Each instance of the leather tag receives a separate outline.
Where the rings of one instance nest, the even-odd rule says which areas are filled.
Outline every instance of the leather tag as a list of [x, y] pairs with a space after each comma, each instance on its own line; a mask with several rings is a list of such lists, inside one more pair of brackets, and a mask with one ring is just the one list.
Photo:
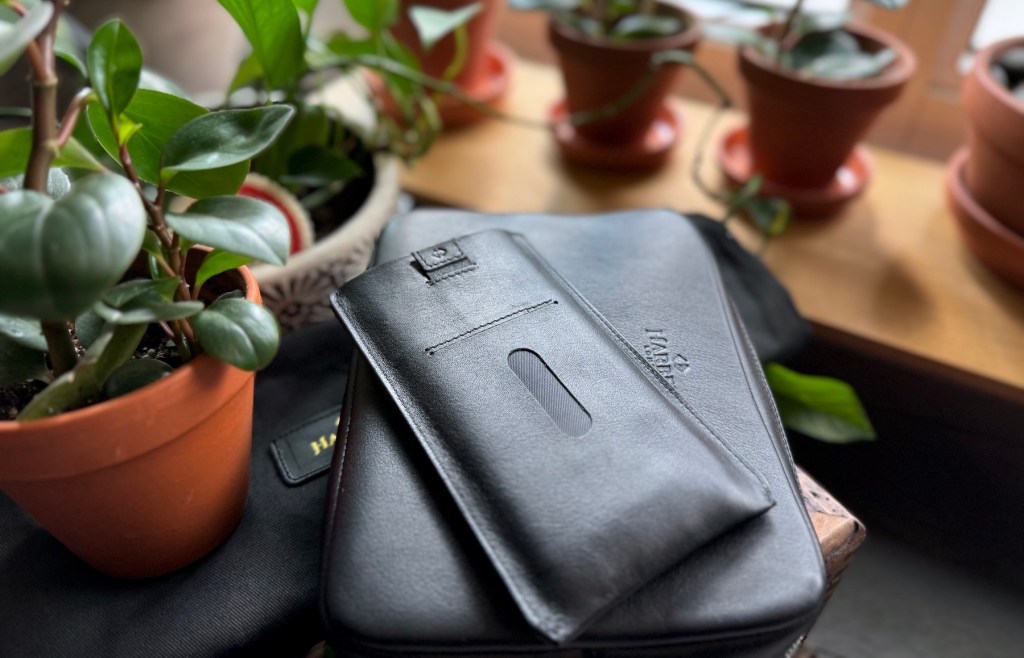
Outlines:
[[296, 486], [304, 483], [323, 473], [330, 467], [340, 418], [340, 404], [319, 414], [302, 424], [286, 432], [271, 443], [271, 451], [283, 480], [290, 486]]

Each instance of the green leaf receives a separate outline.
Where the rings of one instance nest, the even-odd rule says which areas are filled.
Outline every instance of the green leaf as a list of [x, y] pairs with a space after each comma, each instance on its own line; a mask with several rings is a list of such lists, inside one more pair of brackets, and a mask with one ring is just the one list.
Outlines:
[[281, 88], [296, 79], [303, 70], [305, 46], [298, 12], [292, 0], [217, 0], [230, 13], [243, 31], [260, 63], [269, 88]]
[[86, 66], [82, 61], [77, 54], [69, 50], [65, 50], [59, 47], [55, 47], [55, 55], [68, 64], [84, 79], [88, 79], [88, 72]]
[[320, 0], [292, 0], [292, 1], [296, 8], [302, 12], [311, 20], [314, 14], [319, 1]]
[[121, 308], [133, 300], [146, 293], [154, 293], [166, 300], [170, 300], [178, 286], [179, 280], [175, 277], [165, 277], [157, 279], [136, 279], [124, 282], [107, 291], [102, 297], [103, 303], [114, 308]]
[[225, 196], [205, 199], [190, 206], [185, 214], [167, 214], [166, 221], [175, 232], [197, 243], [257, 260], [280, 265], [285, 264], [290, 248], [290, 234], [287, 222], [281, 212], [270, 204], [253, 198], [237, 196]]
[[[0, 161], [0, 179], [25, 172], [32, 146], [32, 133], [30, 128], [16, 128], [0, 132], [0, 151], [4, 156]], [[51, 166], [56, 168], [63, 167], [78, 168], [95, 171], [102, 171], [103, 167], [96, 160], [89, 151], [72, 137], [65, 145], [54, 160]]]
[[92, 309], [107, 322], [113, 325], [149, 324], [155, 322], [176, 320], [191, 317], [202, 311], [204, 306], [202, 302], [172, 302], [151, 289], [136, 296], [119, 307], [115, 307], [105, 302], [99, 302]]
[[26, 421], [55, 415], [99, 393], [110, 375], [133, 354], [146, 330], [145, 324], [110, 327], [96, 340], [73, 370], [61, 376], [31, 401], [18, 416], [18, 420]]
[[512, 9], [521, 10], [539, 10], [552, 12], [563, 11], [571, 11], [576, 9], [581, 5], [581, 0], [508, 0], [508, 4]]
[[244, 162], [257, 155], [270, 146], [294, 115], [294, 108], [286, 105], [273, 105], [266, 107], [238, 110], [228, 110], [207, 114], [193, 119], [179, 129], [165, 146], [161, 162], [161, 179], [166, 182], [182, 171], [202, 171], [224, 167]]
[[163, 248], [159, 238], [153, 230], [148, 229], [145, 233], [142, 248], [146, 253], [152, 256], [160, 257], [164, 257]]
[[[159, 180], [160, 157], [166, 144], [182, 127], [195, 118], [209, 114], [208, 110], [185, 99], [154, 90], [139, 89], [129, 106], [124, 112], [124, 116], [143, 127], [127, 145], [136, 171], [142, 180], [155, 185]], [[186, 172], [175, 176], [168, 186], [169, 191], [192, 198], [236, 193], [241, 186], [248, 171], [248, 163], [241, 162], [230, 166], [202, 172]], [[106, 152], [115, 160], [118, 156], [118, 147], [102, 109], [91, 105], [88, 111], [89, 123], [98, 141]]]
[[782, 235], [788, 228], [792, 220], [792, 212], [790, 204], [783, 199], [770, 197], [754, 197], [744, 202], [743, 208], [747, 213], [764, 236], [770, 239]]
[[841, 30], [816, 31], [805, 34], [788, 50], [784, 54], [783, 63], [787, 68], [799, 70], [811, 65], [816, 59], [831, 55], [848, 55], [860, 53], [860, 44], [852, 34]]
[[91, 309], [79, 315], [75, 320], [75, 332], [80, 342], [84, 347], [88, 348], [92, 346], [102, 333], [106, 325], [104, 320]]
[[35, 38], [46, 29], [53, 15], [53, 5], [47, 2], [38, 5], [29, 10], [27, 14], [15, 23], [0, 23], [0, 75], [6, 73], [14, 64], [22, 53]]
[[377, 33], [397, 22], [399, 6], [398, 0], [344, 0], [345, 5], [351, 17], [360, 25], [372, 33]]
[[833, 443], [845, 443], [875, 439], [876, 435], [871, 423], [856, 393], [849, 384], [833, 378], [799, 374], [777, 363], [769, 363], [765, 365], [766, 378], [776, 400], [780, 415], [785, 426], [813, 438]]
[[373, 39], [355, 39], [344, 33], [340, 32], [331, 36], [326, 45], [327, 49], [331, 52], [339, 56], [346, 58], [352, 58], [369, 55], [375, 55], [377, 52], [377, 42]]
[[613, 38], [624, 40], [662, 37], [676, 34], [682, 31], [684, 26], [679, 19], [673, 16], [651, 15], [633, 14], [625, 17], [616, 23], [610, 33]]
[[250, 85], [263, 78], [264, 74], [260, 61], [255, 52], [253, 52], [242, 61], [239, 66], [234, 77], [229, 86], [227, 93], [229, 97], [236, 91], [242, 88]]
[[865, 79], [877, 76], [893, 62], [897, 59], [897, 54], [892, 49], [885, 49], [872, 54], [860, 52], [845, 54], [831, 54], [820, 57], [814, 60], [807, 66], [801, 69], [801, 73], [813, 77], [826, 78], [831, 80], [844, 81]]
[[191, 321], [196, 336], [205, 350], [220, 360], [245, 370], [259, 370], [271, 362], [277, 351], [280, 338], [280, 331], [275, 318], [267, 309], [245, 299], [223, 298], [210, 305]]
[[147, 90], [160, 92], [188, 100], [190, 100], [188, 93], [179, 85], [167, 78], [149, 69], [143, 67], [140, 77], [139, 84], [139, 90], [143, 89]]
[[[30, 380], [45, 380], [49, 378], [49, 372], [46, 366], [43, 352], [29, 348], [0, 334], [0, 387], [8, 386]], [[0, 421], [8, 419], [0, 417]]]
[[0, 312], [58, 322], [74, 317], [94, 304], [106, 290], [117, 282], [136, 258], [142, 242], [147, 220], [143, 206], [132, 184], [122, 177], [104, 174], [93, 174], [77, 181], [68, 194], [55, 202], [34, 191], [22, 190], [0, 195], [0, 289]]
[[332, 140], [332, 123], [336, 126], [340, 124], [332, 121], [324, 107], [303, 103], [296, 106], [296, 114], [280, 137], [265, 151], [252, 161], [252, 169], [278, 182], [288, 173], [289, 160], [293, 153], [311, 145], [327, 146]]
[[111, 117], [117, 117], [127, 108], [138, 87], [142, 66], [142, 54], [138, 42], [124, 23], [117, 18], [106, 23], [96, 30], [88, 47], [86, 62], [90, 81], [102, 105]]
[[213, 250], [207, 254], [196, 275], [195, 284], [195, 290], [199, 291], [209, 279], [227, 271], [233, 270], [252, 262], [251, 258], [220, 250]]
[[281, 178], [281, 183], [311, 187], [319, 187], [333, 183], [350, 180], [361, 176], [363, 172], [361, 167], [354, 161], [335, 150], [321, 146], [308, 146], [294, 153], [289, 160], [288, 167], [288, 174]]
[[891, 10], [899, 9], [903, 7], [907, 4], [908, 0], [868, 0], [868, 2], [880, 7]]
[[10, 340], [25, 348], [45, 352], [48, 347], [42, 334], [39, 321], [10, 315], [0, 314], [0, 337]]
[[409, 17], [415, 28], [424, 51], [429, 51], [442, 39], [470, 21], [473, 17], [480, 13], [483, 6], [478, 2], [449, 11], [426, 6], [414, 6], [409, 9]]
[[113, 371], [103, 387], [103, 394], [108, 400], [130, 393], [158, 380], [168, 376], [173, 372], [171, 366], [157, 359], [149, 358], [130, 359]]

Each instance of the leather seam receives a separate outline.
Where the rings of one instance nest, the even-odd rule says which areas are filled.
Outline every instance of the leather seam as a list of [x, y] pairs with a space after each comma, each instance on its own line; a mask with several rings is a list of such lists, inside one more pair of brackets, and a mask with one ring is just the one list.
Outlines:
[[571, 293], [590, 316], [600, 322], [625, 351], [627, 355], [645, 371], [654, 375], [653, 382], [679, 402], [688, 415], [695, 421], [721, 446], [732, 456], [736, 463], [749, 472], [757, 481], [768, 500], [774, 501], [771, 491], [763, 477], [736, 453], [734, 449], [718, 437], [706, 423], [694, 412], [690, 406], [675, 389], [667, 384], [646, 359], [642, 357], [630, 343], [624, 339], [612, 325], [589, 304], [576, 289], [555, 270], [543, 260], [535, 249], [524, 240], [519, 244], [528, 248], [535, 259], [548, 271], [554, 274]]
[[[338, 309], [342, 312], [343, 320], [349, 322], [354, 330], [350, 332], [357, 345], [361, 346], [369, 363], [389, 392], [417, 437], [434, 436], [437, 432], [428, 433], [423, 430], [424, 425], [433, 428], [428, 418], [424, 418], [417, 410], [399, 402], [394, 396], [395, 384], [392, 373], [386, 368], [380, 367], [384, 363], [374, 341], [362, 340], [362, 324], [348, 309], [348, 300], [337, 295]], [[466, 498], [475, 501], [476, 497], [471, 492], [473, 485], [460, 477], [461, 472], [445, 454], [436, 450], [432, 439], [421, 442], [429, 459], [439, 466], [439, 462], [448, 468], [438, 468], [438, 474], [453, 493], [453, 499], [472, 531], [500, 543], [499, 535], [487, 523], [472, 512], [472, 506], [466, 504]], [[520, 586], [517, 580], [511, 577], [504, 562], [493, 555], [488, 541], [481, 541], [481, 546], [506, 584], [514, 600], [523, 603], [525, 617], [537, 620], [534, 624], [548, 631], [561, 631], [565, 626], [562, 616], [553, 613], [543, 600], [538, 600]], [[448, 471], [456, 472], [456, 476], [449, 475]]]
[[276, 442], [277, 441], [271, 443], [271, 450], [274, 454], [275, 460], [284, 472], [288, 481], [291, 483], [296, 483], [301, 479], [293, 475], [289, 467]]
[[429, 355], [433, 355], [436, 351], [442, 347], [487, 329], [499, 323], [517, 316], [531, 312], [545, 306], [558, 303], [549, 297], [549, 299], [515, 311], [472, 328], [425, 349], [425, 352]]
[[441, 281], [448, 279], [473, 271], [477, 269], [477, 264], [473, 264], [466, 267], [444, 275], [433, 279], [428, 278], [427, 285], [433, 285]]

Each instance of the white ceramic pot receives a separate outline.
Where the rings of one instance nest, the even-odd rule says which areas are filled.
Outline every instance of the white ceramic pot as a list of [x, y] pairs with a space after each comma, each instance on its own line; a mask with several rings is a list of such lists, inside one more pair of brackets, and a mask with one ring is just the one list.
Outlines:
[[264, 304], [274, 312], [284, 333], [315, 322], [334, 319], [328, 300], [329, 295], [344, 283], [366, 269], [372, 256], [376, 241], [385, 226], [396, 210], [399, 191], [399, 164], [392, 156], [376, 155], [374, 161], [376, 173], [374, 186], [362, 207], [347, 221], [325, 238], [318, 241], [311, 247], [292, 255], [285, 266], [261, 264], [251, 268], [259, 283]]

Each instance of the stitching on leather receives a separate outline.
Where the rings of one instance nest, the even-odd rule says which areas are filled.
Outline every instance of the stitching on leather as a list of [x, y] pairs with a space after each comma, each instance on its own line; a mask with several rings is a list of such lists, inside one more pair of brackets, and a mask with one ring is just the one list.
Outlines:
[[472, 328], [457, 335], [425, 349], [425, 351], [431, 356], [435, 351], [444, 346], [486, 329], [501, 322], [551, 304], [558, 304], [554, 299], [548, 299], [544, 301], [515, 311]]
[[[422, 429], [421, 424], [430, 425], [429, 419], [423, 418], [415, 407], [411, 408], [394, 395], [397, 390], [391, 374], [387, 369], [382, 367], [382, 359], [375, 343], [361, 339], [362, 325], [349, 310], [347, 301], [336, 294], [337, 307], [347, 322], [351, 323], [350, 332], [354, 340], [362, 349], [367, 360], [410, 425], [413, 432], [417, 437], [425, 437], [421, 443], [430, 460], [436, 465], [440, 462], [449, 469], [458, 473], [454, 478], [442, 467], [438, 467], [438, 474], [452, 492], [454, 500], [474, 534], [501, 543], [500, 535], [488, 523], [486, 519], [482, 519], [465, 503], [465, 499], [476, 500], [471, 487], [464, 479], [460, 479], [461, 472], [451, 458], [437, 451], [431, 436]], [[537, 619], [537, 623], [548, 629], [559, 616], [552, 614], [543, 600], [538, 600], [528, 591], [524, 593], [518, 581], [508, 573], [509, 567], [494, 555], [488, 542], [481, 540], [481, 546], [508, 587], [513, 599]], [[557, 630], [558, 620], [554, 622]], [[339, 472], [338, 488], [341, 477]]]
[[633, 346], [626, 341], [612, 325], [591, 306], [562, 275], [546, 264], [532, 246], [527, 245], [533, 257], [541, 263], [556, 276], [571, 293], [586, 311], [590, 315], [601, 323], [626, 352], [645, 370], [654, 375], [653, 380], [656, 384], [677, 400], [693, 419], [718, 443], [732, 455], [736, 462], [753, 475], [769, 500], [774, 500], [769, 487], [761, 474], [756, 471], [729, 445], [720, 439], [711, 429], [693, 410], [690, 406], [674, 388], [668, 386], [647, 360], [640, 355]]
[[280, 434], [277, 439], [271, 442], [271, 449], [277, 462], [284, 471], [287, 478], [293, 483], [299, 483], [302, 479], [310, 476], [318, 471], [322, 471], [324, 467], [320, 466], [295, 474], [292, 473], [282, 452], [277, 444], [296, 431], [336, 413], [340, 413], [340, 408], [336, 410], [332, 408], [316, 415], [308, 420], [298, 423]]
[[477, 269], [477, 265], [474, 264], [466, 267], [433, 279], [428, 278], [427, 285], [432, 285], [443, 280], [452, 278]]

